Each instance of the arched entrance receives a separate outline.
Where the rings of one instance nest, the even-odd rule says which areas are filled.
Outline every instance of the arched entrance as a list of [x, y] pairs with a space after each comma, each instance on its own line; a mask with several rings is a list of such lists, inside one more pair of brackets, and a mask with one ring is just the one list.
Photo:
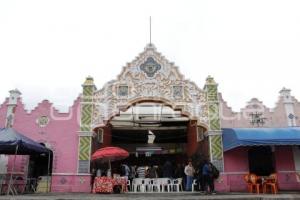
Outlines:
[[[139, 136], [144, 135], [138, 142], [144, 143], [147, 135], [149, 131], [156, 132], [160, 129], [157, 138], [158, 144], [164, 144], [162, 137], [178, 134], [176, 138], [185, 135], [186, 144], [197, 143], [194, 145], [187, 145], [186, 152], [189, 156], [193, 155], [198, 149], [201, 136], [205, 132], [208, 139], [207, 144], [202, 146], [201, 152], [205, 151], [209, 152], [209, 157], [222, 171], [223, 165], [223, 155], [219, 113], [219, 104], [217, 86], [213, 78], [208, 76], [204, 89], [200, 89], [195, 83], [185, 79], [176, 66], [159, 53], [153, 45], [149, 44], [141, 54], [134, 60], [126, 65], [117, 79], [109, 82], [101, 89], [97, 90], [92, 78], [88, 77], [83, 85], [83, 93], [81, 97], [81, 104], [79, 152], [78, 172], [83, 173], [89, 172], [89, 162], [90, 156], [96, 146], [103, 146], [125, 142], [115, 139], [138, 131]], [[136, 114], [132, 115], [129, 121], [123, 122], [131, 125], [129, 130], [121, 130], [115, 126], [120, 126], [121, 122], [120, 117], [130, 111], [130, 108], [142, 103], [146, 104], [155, 103], [155, 107], [168, 107], [178, 115], [180, 111], [180, 121], [176, 122], [174, 118], [170, 118], [169, 121], [153, 121], [157, 115], [152, 115], [150, 122], [146, 115], [133, 118]], [[155, 123], [162, 126], [161, 128], [153, 127]], [[175, 138], [171, 143], [178, 143], [179, 139], [176, 142]], [[99, 138], [92, 141], [92, 137]], [[134, 134], [128, 137], [133, 138]], [[93, 141], [97, 141], [98, 145]]]
[[[179, 110], [175, 110], [169, 105], [160, 101], [148, 101], [144, 100], [136, 103], [113, 117], [108, 121], [106, 126], [94, 128], [95, 133], [99, 134], [102, 141], [102, 147], [107, 146], [118, 146], [123, 148], [130, 152], [130, 161], [134, 163], [141, 159], [145, 162], [159, 162], [165, 159], [170, 159], [185, 162], [188, 157], [192, 157], [199, 149], [204, 150], [207, 148], [201, 147], [205, 140], [204, 134], [207, 130], [207, 127], [197, 125], [197, 121], [191, 119]], [[202, 155], [208, 158], [208, 151], [203, 151]], [[99, 146], [95, 141], [93, 144], [97, 146], [92, 149], [97, 149]], [[93, 138], [98, 140], [99, 136]]]

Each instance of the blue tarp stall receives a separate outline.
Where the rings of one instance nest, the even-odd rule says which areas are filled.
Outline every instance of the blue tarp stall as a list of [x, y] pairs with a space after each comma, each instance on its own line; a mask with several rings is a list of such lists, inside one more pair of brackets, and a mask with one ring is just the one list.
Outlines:
[[8, 154], [27, 155], [40, 154], [45, 153], [49, 153], [48, 149], [42, 145], [23, 135], [11, 128], [0, 128], [0, 154]]
[[[50, 150], [45, 147], [42, 145], [23, 135], [19, 133], [15, 130], [11, 128], [0, 128], [0, 154], [2, 154], [15, 155], [11, 174], [10, 172], [9, 186], [7, 191], [7, 195], [11, 192], [13, 195], [15, 192], [12, 188], [11, 183], [12, 185], [12, 175], [14, 172], [15, 165], [16, 155], [29, 155], [44, 154], [48, 154], [49, 159], [48, 160], [48, 166], [49, 166], [50, 154]], [[49, 167], [48, 168], [48, 175], [49, 173]]]
[[222, 128], [223, 150], [224, 152], [235, 148], [241, 146], [258, 146], [281, 145], [300, 145], [300, 127], [291, 127], [287, 128]]

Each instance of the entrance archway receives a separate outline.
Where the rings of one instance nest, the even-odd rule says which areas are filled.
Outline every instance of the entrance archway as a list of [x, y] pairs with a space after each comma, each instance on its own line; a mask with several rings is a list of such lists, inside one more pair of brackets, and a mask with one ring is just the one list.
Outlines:
[[[208, 130], [206, 127], [198, 125], [196, 120], [191, 119], [179, 109], [175, 110], [168, 104], [162, 101], [145, 100], [136, 102], [133, 105], [128, 107], [114, 116], [107, 122], [106, 126], [94, 128], [95, 134], [94, 140], [101, 138], [102, 146], [118, 146], [123, 148], [130, 152], [130, 156], [129, 161], [133, 164], [138, 164], [141, 160], [148, 165], [161, 163], [165, 160], [170, 160], [176, 163], [184, 163], [194, 155], [202, 155], [208, 158], [208, 146], [202, 146], [208, 141], [205, 141], [204, 133]], [[99, 145], [93, 148], [94, 151], [99, 147]], [[97, 145], [97, 142], [93, 142], [93, 145]]]
[[[199, 138], [202, 138], [203, 132], [207, 130], [208, 142], [206, 148], [209, 153], [210, 159], [219, 169], [223, 170], [223, 156], [221, 131], [219, 111], [219, 105], [217, 85], [213, 78], [209, 76], [206, 80], [204, 89], [200, 89], [194, 82], [186, 79], [179, 71], [177, 66], [170, 62], [156, 50], [153, 44], [146, 46], [145, 50], [135, 59], [126, 65], [116, 79], [108, 82], [99, 90], [97, 90], [92, 77], [88, 77], [83, 85], [83, 93], [81, 99], [81, 105], [80, 128], [79, 134], [80, 138], [79, 143], [78, 168], [78, 172], [83, 173], [89, 172], [89, 164], [91, 152], [97, 147], [92, 139], [93, 136], [98, 138], [98, 146], [104, 146], [111, 145], [113, 126], [110, 122], [122, 112], [124, 112], [137, 103], [146, 102], [151, 102], [162, 103], [167, 106], [169, 106], [175, 111], [181, 111], [181, 115], [189, 117], [189, 132], [194, 132], [192, 137], [188, 135], [187, 140], [199, 142]], [[186, 152], [190, 155], [198, 148], [192, 148]]]

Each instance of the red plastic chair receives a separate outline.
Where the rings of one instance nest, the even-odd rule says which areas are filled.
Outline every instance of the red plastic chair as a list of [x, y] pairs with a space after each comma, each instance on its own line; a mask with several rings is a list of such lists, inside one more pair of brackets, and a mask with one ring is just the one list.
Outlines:
[[278, 193], [278, 178], [276, 173], [272, 173], [274, 174], [271, 174], [267, 180], [265, 180], [267, 181], [263, 183], [263, 192], [266, 193], [267, 193], [267, 189], [270, 188], [271, 193], [276, 194]]
[[259, 179], [260, 179], [257, 175], [253, 174], [250, 174], [249, 178], [251, 183], [251, 187], [250, 191], [251, 193], [254, 192], [254, 189], [258, 195], [260, 192], [260, 188], [262, 188], [262, 186], [260, 182], [259, 184]]
[[245, 183], [246, 181], [247, 187], [248, 192], [252, 192], [252, 188], [251, 190], [252, 185], [250, 179], [250, 174], [246, 174], [245, 176], [244, 174], [244, 178], [243, 176]]

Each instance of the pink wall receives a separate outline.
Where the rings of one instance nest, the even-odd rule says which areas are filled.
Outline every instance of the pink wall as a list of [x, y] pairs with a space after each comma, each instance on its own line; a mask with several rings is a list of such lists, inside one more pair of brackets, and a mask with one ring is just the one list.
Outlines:
[[[265, 106], [262, 102], [255, 98], [251, 99], [244, 108], [241, 108], [239, 112], [234, 112], [231, 107], [228, 106], [226, 101], [224, 101], [221, 94], [219, 94], [220, 104], [220, 108], [221, 120], [222, 128], [243, 128], [254, 127], [250, 122], [251, 118], [249, 114], [255, 112], [263, 113], [263, 117], [266, 118], [265, 122], [264, 127], [287, 127], [288, 125], [282, 97], [280, 97], [276, 104], [276, 106], [272, 109]], [[299, 107], [300, 109], [300, 104]]]
[[246, 191], [246, 185], [244, 181], [243, 180], [243, 176], [249, 172], [248, 157], [248, 148], [242, 147], [241, 147], [231, 150], [230, 150], [224, 153], [224, 178], [223, 176], [224, 182], [224, 187], [226, 187], [226, 190], [234, 192], [239, 191]]
[[[29, 113], [26, 112], [23, 105], [19, 99], [15, 114], [15, 119], [13, 127], [15, 129], [21, 133], [38, 142], [50, 144], [54, 154], [53, 169], [53, 173], [76, 173], [77, 171], [78, 140], [77, 132], [79, 129], [79, 124], [77, 119], [79, 103], [79, 98], [74, 103], [74, 104], [71, 108], [69, 113], [59, 113], [52, 105], [49, 101], [45, 100], [40, 103], [36, 108]], [[48, 125], [44, 127], [40, 127], [36, 122], [40, 116], [48, 116], [49, 120]]]
[[275, 162], [276, 170], [278, 174], [279, 181], [279, 189], [284, 190], [300, 190], [300, 183], [298, 182], [297, 181], [296, 177], [294, 160], [293, 155], [292, 146], [277, 146], [275, 152]]
[[[77, 175], [78, 151], [78, 134], [80, 123], [79, 124], [80, 108], [80, 99], [78, 98], [70, 108], [68, 113], [59, 113], [49, 101], [45, 100], [38, 104], [38, 106], [29, 113], [25, 110], [20, 98], [18, 101], [15, 113], [15, 118], [13, 128], [28, 137], [38, 142], [50, 144], [53, 154], [53, 161], [52, 180], [51, 187], [53, 192], [90, 192], [90, 175]], [[23, 167], [28, 160], [24, 159], [24, 156], [18, 156], [16, 163], [16, 171], [25, 171], [24, 167]], [[47, 116], [49, 119], [49, 123], [44, 127], [40, 127], [37, 123], [37, 119], [42, 116]], [[0, 108], [0, 118], [4, 115], [6, 104]], [[12, 155], [8, 164], [11, 166], [13, 159]], [[0, 119], [1, 123], [4, 120]]]
[[[246, 185], [244, 181], [243, 176], [249, 172], [248, 159], [248, 147], [240, 147], [235, 149], [228, 151], [224, 153], [224, 173], [222, 177], [222, 183], [217, 183], [217, 185], [221, 190], [224, 189], [227, 191], [246, 191]], [[275, 169], [279, 179], [278, 181], [280, 190], [300, 190], [300, 183], [296, 179], [295, 169], [292, 148], [291, 146], [276, 146], [274, 154], [275, 158]]]
[[243, 172], [241, 173], [247, 172], [249, 171], [248, 154], [248, 148], [246, 147], [240, 147], [228, 151], [224, 153], [224, 168], [225, 172]]
[[7, 111], [7, 107], [6, 105], [8, 101], [7, 102], [7, 98], [4, 103], [1, 105], [0, 106], [0, 126], [1, 128], [5, 127], [6, 117]]

